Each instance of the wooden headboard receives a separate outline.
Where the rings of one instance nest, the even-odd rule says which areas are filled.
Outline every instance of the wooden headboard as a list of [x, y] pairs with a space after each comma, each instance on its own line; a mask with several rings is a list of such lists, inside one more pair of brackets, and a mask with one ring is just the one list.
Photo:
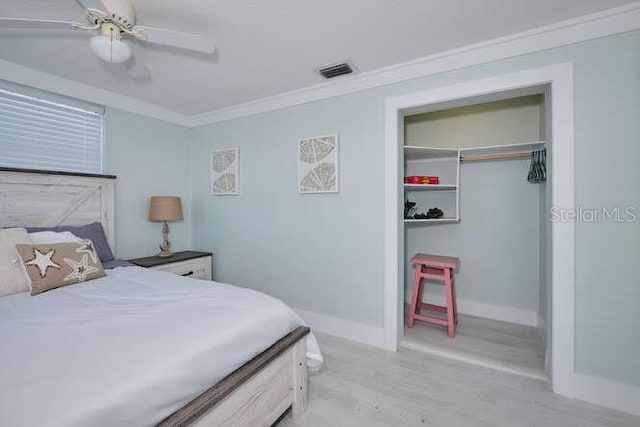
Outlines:
[[109, 244], [115, 252], [114, 199], [115, 176], [60, 172], [54, 172], [22, 169], [0, 168], [0, 227], [53, 227], [63, 225], [82, 225], [97, 221], [102, 223]]

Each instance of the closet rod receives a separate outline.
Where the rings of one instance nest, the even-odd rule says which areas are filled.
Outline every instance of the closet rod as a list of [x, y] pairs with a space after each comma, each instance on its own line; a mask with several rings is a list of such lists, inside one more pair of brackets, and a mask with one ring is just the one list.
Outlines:
[[460, 156], [460, 162], [467, 162], [484, 161], [491, 160], [512, 159], [531, 158], [531, 152], [520, 152], [518, 153], [505, 153], [488, 155], [468, 156]]

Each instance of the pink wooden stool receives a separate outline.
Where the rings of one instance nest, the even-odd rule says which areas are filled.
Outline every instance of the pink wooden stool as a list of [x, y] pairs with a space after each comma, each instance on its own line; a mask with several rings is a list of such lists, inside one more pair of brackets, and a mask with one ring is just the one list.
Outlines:
[[[459, 258], [424, 254], [417, 254], [412, 257], [410, 261], [415, 267], [415, 273], [412, 292], [412, 297], [407, 326], [409, 328], [413, 327], [415, 320], [418, 320], [448, 327], [448, 334], [450, 338], [455, 338], [455, 331], [458, 321], [458, 317], [453, 272], [457, 267], [459, 262]], [[423, 289], [423, 279], [426, 279], [443, 282], [445, 286], [446, 296], [446, 306], [437, 305], [426, 303], [422, 301]], [[446, 313], [446, 319], [439, 317], [420, 314], [423, 309], [430, 310], [442, 313]]]

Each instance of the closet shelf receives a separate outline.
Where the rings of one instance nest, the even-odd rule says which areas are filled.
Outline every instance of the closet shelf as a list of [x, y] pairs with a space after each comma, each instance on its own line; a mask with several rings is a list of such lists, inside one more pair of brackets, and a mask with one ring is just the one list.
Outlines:
[[436, 219], [403, 219], [404, 223], [409, 224], [414, 224], [435, 223], [455, 223], [459, 222], [459, 218], [438, 218]]
[[417, 160], [440, 159], [452, 159], [457, 160], [460, 152], [456, 149], [451, 149], [433, 148], [417, 146], [404, 146], [404, 157], [406, 161]]
[[455, 149], [450, 149], [436, 148], [417, 146], [404, 146], [404, 156], [405, 160], [453, 159], [459, 156], [464, 160], [464, 157], [486, 156], [519, 153], [526, 153], [530, 154], [533, 151], [546, 148], [546, 141], [536, 141], [534, 142], [520, 143], [496, 145], [492, 146], [474, 147]]
[[520, 143], [490, 146], [469, 148], [460, 148], [460, 155], [464, 160], [464, 157], [494, 155], [520, 153], [527, 153], [529, 154], [533, 151], [545, 148], [547, 143], [544, 141], [535, 141], [537, 142]]
[[453, 191], [457, 190], [457, 185], [429, 184], [404, 184], [405, 191]]
[[[438, 207], [449, 215], [445, 217], [426, 219], [403, 219], [405, 227], [455, 223], [459, 222], [459, 175], [460, 155], [458, 149], [437, 148], [410, 146], [404, 146], [405, 170], [404, 176], [437, 176], [443, 184], [424, 184], [402, 183], [405, 195], [405, 200], [414, 202], [413, 209], [417, 212], [428, 212], [430, 208]], [[419, 197], [417, 193], [422, 193]]]

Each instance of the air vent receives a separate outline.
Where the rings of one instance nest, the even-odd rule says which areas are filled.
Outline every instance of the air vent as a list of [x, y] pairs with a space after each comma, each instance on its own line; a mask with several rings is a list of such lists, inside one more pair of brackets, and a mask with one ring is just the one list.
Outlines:
[[354, 67], [347, 62], [343, 63], [336, 64], [317, 69], [318, 73], [328, 79], [343, 75], [350, 74], [354, 72]]

